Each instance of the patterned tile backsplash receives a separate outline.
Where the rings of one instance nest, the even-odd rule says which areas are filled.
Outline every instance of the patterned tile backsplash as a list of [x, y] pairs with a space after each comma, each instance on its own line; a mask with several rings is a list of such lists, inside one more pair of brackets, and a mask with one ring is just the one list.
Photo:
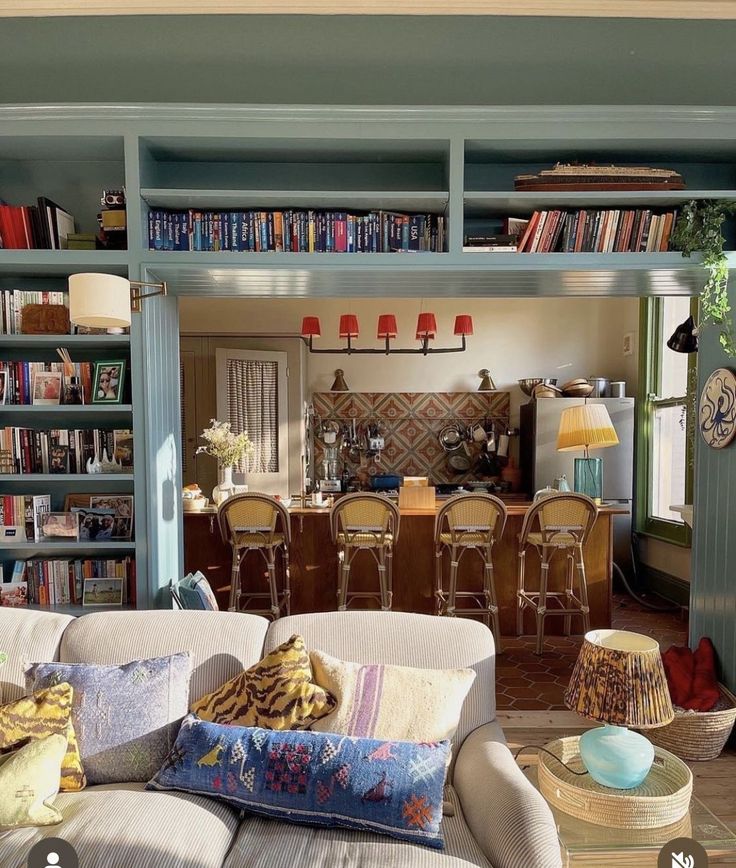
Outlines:
[[[394, 474], [404, 476], [427, 475], [433, 483], [459, 483], [477, 478], [473, 468], [481, 448], [475, 443], [469, 443], [471, 454], [471, 470], [466, 473], [453, 472], [447, 465], [447, 457], [439, 442], [439, 432], [452, 422], [468, 426], [477, 423], [493, 423], [497, 436], [509, 427], [510, 393], [497, 391], [490, 393], [469, 392], [417, 393], [372, 393], [336, 392], [314, 393], [312, 399], [316, 422], [333, 420], [343, 425], [352, 425], [353, 419], [359, 431], [365, 431], [366, 425], [380, 423], [385, 440], [385, 447], [379, 464], [362, 456], [361, 469], [369, 474]], [[322, 458], [322, 442], [315, 437], [315, 463], [318, 468]], [[355, 474], [359, 465], [348, 464], [351, 474]]]

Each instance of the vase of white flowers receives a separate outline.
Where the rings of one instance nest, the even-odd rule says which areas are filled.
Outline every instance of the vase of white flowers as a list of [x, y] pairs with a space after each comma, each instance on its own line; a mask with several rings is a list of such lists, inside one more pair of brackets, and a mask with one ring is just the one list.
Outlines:
[[213, 502], [218, 505], [235, 492], [232, 475], [234, 466], [253, 453], [254, 447], [245, 431], [238, 434], [232, 433], [230, 423], [212, 419], [210, 427], [205, 429], [200, 436], [205, 441], [205, 445], [198, 447], [196, 454], [204, 453], [216, 458], [218, 463], [218, 483], [213, 490], [212, 495]]

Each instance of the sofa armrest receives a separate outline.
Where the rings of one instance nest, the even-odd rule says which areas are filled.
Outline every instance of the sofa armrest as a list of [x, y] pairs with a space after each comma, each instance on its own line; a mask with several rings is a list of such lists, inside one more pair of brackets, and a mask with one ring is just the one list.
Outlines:
[[555, 821], [549, 807], [544, 799], [522, 772], [504, 741], [502, 730], [495, 722], [477, 728], [464, 741], [458, 753], [454, 773], [454, 786], [460, 800], [463, 812], [473, 836], [494, 868], [561, 868], [562, 863]]

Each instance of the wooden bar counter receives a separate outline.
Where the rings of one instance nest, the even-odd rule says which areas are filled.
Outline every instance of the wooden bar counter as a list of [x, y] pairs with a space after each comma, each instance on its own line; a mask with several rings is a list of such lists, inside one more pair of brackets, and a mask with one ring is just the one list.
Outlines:
[[[330, 538], [328, 508], [290, 508], [292, 532], [291, 560], [292, 614], [337, 609], [337, 551]], [[393, 608], [398, 611], [434, 613], [433, 595], [435, 562], [433, 538], [435, 510], [402, 509], [399, 538], [394, 551]], [[230, 577], [231, 549], [221, 541], [214, 508], [203, 512], [184, 513], [185, 566], [186, 572], [199, 570], [206, 576], [216, 593], [221, 607], [226, 608]], [[619, 506], [604, 506], [599, 509], [598, 517], [584, 550], [589, 595], [591, 628], [602, 628], [611, 626], [612, 536], [613, 515], [627, 512]], [[493, 552], [496, 587], [500, 608], [502, 635], [515, 634], [518, 535], [529, 503], [507, 503], [508, 520], [503, 537], [495, 544]], [[368, 552], [358, 554], [351, 571], [350, 590], [377, 590], [378, 580], [374, 560]], [[466, 552], [461, 562], [457, 588], [481, 588], [481, 559], [473, 552]], [[243, 568], [247, 586], [265, 591], [263, 562], [257, 554], [250, 554]], [[563, 588], [565, 557], [557, 556], [552, 562], [550, 589]], [[539, 560], [531, 550], [527, 557], [527, 587], [538, 587]], [[549, 618], [545, 629], [548, 634], [561, 633], [563, 618]], [[534, 634], [533, 614], [526, 610], [525, 633]], [[573, 620], [573, 631], [581, 632], [580, 618]], [[366, 608], [372, 604], [371, 600], [359, 602]], [[445, 555], [445, 570], [450, 569]]]

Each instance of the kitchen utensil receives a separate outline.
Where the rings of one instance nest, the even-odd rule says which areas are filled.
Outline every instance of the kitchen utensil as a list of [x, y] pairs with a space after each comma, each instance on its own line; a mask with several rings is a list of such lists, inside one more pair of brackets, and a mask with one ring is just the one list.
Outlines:
[[565, 397], [584, 398], [589, 397], [593, 391], [593, 386], [586, 381], [581, 382], [576, 382], [572, 384], [567, 384], [562, 387], [563, 396]]
[[615, 398], [625, 397], [626, 393], [626, 385], [625, 381], [612, 381], [609, 386], [608, 397]]
[[466, 472], [470, 469], [471, 461], [467, 454], [465, 454], [464, 450], [458, 450], [449, 456], [448, 461], [449, 466], [456, 472]]
[[610, 385], [610, 381], [608, 378], [598, 377], [589, 377], [588, 382], [593, 388], [591, 395], [591, 397], [607, 397]]
[[541, 383], [536, 386], [532, 392], [532, 396], [535, 400], [543, 398], [553, 398], [562, 396], [562, 390], [553, 385], [545, 384]]
[[523, 392], [528, 396], [532, 396], [533, 391], [536, 386], [540, 384], [553, 385], [557, 385], [557, 378], [525, 378], [518, 380], [518, 383]]
[[477, 423], [471, 427], [471, 434], [472, 438], [475, 442], [480, 443], [487, 442], [488, 438], [488, 435], [483, 425], [479, 423]]
[[440, 444], [447, 453], [457, 448], [462, 443], [462, 435], [459, 426], [456, 424], [452, 424], [447, 426], [440, 431], [439, 438]]
[[509, 442], [509, 436], [506, 434], [500, 434], [498, 441], [497, 456], [502, 458], [508, 456]]
[[565, 474], [561, 474], [563, 475], [556, 477], [553, 483], [552, 487], [556, 490], [562, 492], [570, 492], [571, 490]]

